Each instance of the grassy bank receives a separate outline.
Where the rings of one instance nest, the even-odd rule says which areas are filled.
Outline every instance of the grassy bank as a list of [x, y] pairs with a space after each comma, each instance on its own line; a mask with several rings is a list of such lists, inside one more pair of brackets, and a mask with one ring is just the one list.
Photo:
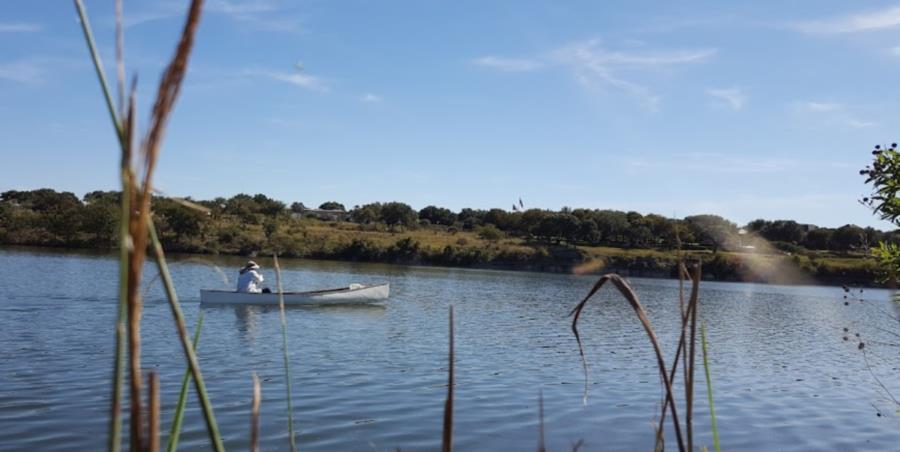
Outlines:
[[[269, 222], [248, 223], [237, 217], [222, 215], [202, 221], [202, 227], [190, 234], [176, 232], [168, 217], [158, 219], [161, 243], [172, 252], [253, 256], [277, 253], [286, 257], [422, 265], [597, 274], [613, 271], [632, 276], [659, 277], [674, 277], [679, 256], [677, 250], [602, 246], [576, 246], [563, 243], [532, 240], [506, 235], [496, 238], [477, 230], [465, 230], [435, 225], [412, 228], [390, 227], [383, 224], [362, 224], [285, 216]], [[830, 252], [810, 252], [795, 254], [772, 250], [767, 253], [743, 253], [706, 249], [685, 251], [685, 258], [702, 258], [705, 280], [791, 283], [814, 283], [876, 285], [875, 262], [859, 254], [840, 255]], [[103, 248], [90, 233], [77, 234], [65, 240], [45, 240], [50, 234], [38, 232], [17, 236], [26, 240], [10, 241], [10, 235], [0, 235], [0, 242], [8, 244], [90, 248]]]

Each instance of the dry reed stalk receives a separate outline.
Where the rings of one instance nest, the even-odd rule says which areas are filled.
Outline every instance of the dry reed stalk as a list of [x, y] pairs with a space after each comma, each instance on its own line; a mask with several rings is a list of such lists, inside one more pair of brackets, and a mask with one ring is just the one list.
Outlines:
[[159, 451], [160, 429], [160, 391], [159, 387], [160, 383], [158, 374], [151, 371], [148, 376], [149, 429], [148, 448], [149, 452], [155, 452]]
[[164, 253], [155, 228], [150, 218], [148, 224], [149, 235], [154, 253], [155, 259], [173, 316], [184, 354], [189, 365], [197, 395], [201, 405], [211, 443], [215, 451], [225, 451], [215, 418], [211, 402], [208, 395], [193, 344], [186, 328], [184, 318], [167, 264]]
[[285, 375], [287, 398], [289, 439], [291, 451], [296, 452], [296, 443], [293, 418], [292, 389], [289, 359], [286, 318], [282, 286], [281, 281], [281, 270], [277, 256], [273, 254], [274, 266], [276, 273], [276, 282], [279, 298], [279, 307], [281, 328], [283, 347], [283, 356]]
[[[140, 188], [135, 187], [133, 205], [137, 208], [130, 211], [129, 230], [132, 246], [129, 251], [128, 296], [129, 359], [131, 375], [132, 427], [132, 449], [142, 450], [142, 439], [139, 433], [141, 422], [140, 398], [141, 388], [141, 343], [140, 328], [142, 312], [142, 301], [140, 290], [143, 263], [146, 257], [152, 181], [153, 174], [158, 156], [166, 123], [170, 115], [182, 83], [200, 16], [203, 0], [193, 0], [191, 4], [175, 55], [164, 73], [160, 83], [155, 104], [150, 119], [151, 126], [141, 146], [141, 152], [144, 158]], [[130, 143], [132, 134], [125, 135]], [[186, 350], [190, 350], [190, 345], [186, 345]]]
[[[116, 111], [82, 1], [74, 0], [91, 56], [121, 148], [122, 204], [122, 222], [120, 232], [120, 269], [121, 273], [119, 319], [116, 330], [116, 360], [114, 368], [113, 394], [109, 449], [115, 451], [119, 450], [121, 395], [123, 372], [124, 324], [127, 323], [128, 366], [130, 371], [130, 440], [131, 450], [144, 450], [142, 405], [141, 349], [140, 327], [142, 304], [140, 286], [142, 266], [146, 256], [152, 178], [166, 122], [171, 112], [182, 82], [202, 9], [203, 0], [193, 0], [188, 15], [175, 56], [165, 72], [161, 81], [155, 107], [151, 116], [151, 127], [143, 143], [143, 176], [139, 186], [132, 167], [135, 116], [134, 83], [128, 106], [124, 105], [124, 39], [122, 33], [122, 5], [116, 1], [118, 84], [120, 111]], [[120, 118], [127, 110], [127, 121], [123, 124]]]
[[[698, 272], [695, 278], [688, 270], [682, 260], [678, 263], [679, 295], [679, 300], [681, 316], [680, 336], [675, 355], [669, 375], [670, 381], [674, 385], [676, 373], [682, 353], [687, 355], [686, 344], [688, 340], [687, 332], [690, 321], [697, 307], [699, 288], [699, 263], [697, 263]], [[681, 360], [685, 383], [685, 401], [692, 400], [693, 382], [693, 359], [689, 360], [686, 355], [684, 360]], [[656, 440], [656, 450], [664, 450], [663, 427], [669, 401], [664, 398]], [[684, 279], [690, 279], [692, 283], [691, 295], [686, 308], [684, 302]], [[692, 425], [688, 422], [688, 442], [691, 443], [692, 431]], [[692, 414], [692, 401], [686, 408], [689, 418]], [[693, 345], [694, 339], [692, 335], [691, 340], [691, 354], [693, 354]]]
[[592, 288], [586, 297], [573, 309], [569, 315], [574, 315], [572, 327], [578, 341], [580, 351], [584, 360], [583, 349], [577, 329], [577, 324], [581, 313], [588, 300], [602, 288], [607, 282], [611, 282], [628, 302], [634, 311], [642, 325], [652, 345], [665, 391], [665, 398], [668, 402], [668, 407], [671, 413], [674, 428], [680, 452], [685, 452], [685, 446], [675, 403], [671, 381], [667, 372], [667, 368], [659, 341], [646, 313], [635, 292], [625, 280], [616, 274], [607, 274], [602, 276]]
[[[689, 353], [687, 366], [688, 368], [688, 378], [685, 382], [686, 392], [685, 408], [686, 412], [686, 429], [688, 450], [693, 451], [693, 411], [695, 372], [696, 340], [697, 326], [697, 319], [699, 307], [697, 290], [692, 290], [690, 305], [691, 305], [689, 318], [690, 328]], [[700, 265], [699, 263], [693, 267], [693, 279], [695, 287], [699, 284], [700, 276]]]
[[442, 445], [442, 452], [451, 452], [453, 447], [452, 442], [453, 420], [454, 384], [454, 362], [455, 358], [454, 341], [454, 312], [452, 304], [449, 310], [449, 325], [448, 384], [447, 397], [445, 402], [443, 422]]
[[260, 418], [261, 390], [259, 378], [255, 372], [252, 374], [253, 388], [253, 396], [251, 410], [251, 424], [250, 447], [250, 452], [259, 452], [259, 440]]
[[[680, 356], [684, 353], [686, 354], [687, 328], [690, 319], [694, 314], [698, 306], [699, 300], [700, 268], [700, 264], [698, 261], [694, 268], [694, 274], [691, 274], [683, 263], [679, 263], [679, 280], [690, 279], [692, 284], [690, 297], [686, 309], [682, 312], [681, 323], [681, 333], [674, 360], [669, 375], [670, 380], [673, 385], [676, 372], [678, 368]], [[659, 428], [657, 430], [657, 450], [662, 450], [663, 442], [663, 432], [662, 427], [664, 424], [669, 400], [664, 398], [661, 413]], [[693, 385], [692, 370], [688, 370], [688, 357], [682, 360], [686, 386]], [[686, 390], [686, 400], [689, 400], [687, 389]], [[697, 321], [695, 315], [693, 322]], [[683, 293], [680, 293], [680, 297], [683, 297]]]

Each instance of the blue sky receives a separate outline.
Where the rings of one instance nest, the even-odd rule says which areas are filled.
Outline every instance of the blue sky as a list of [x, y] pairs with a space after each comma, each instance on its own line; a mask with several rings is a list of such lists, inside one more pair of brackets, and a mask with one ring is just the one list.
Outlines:
[[[819, 0], [739, 2], [593, 1], [208, 1], [188, 77], [169, 128], [155, 184], [166, 193], [202, 198], [261, 192], [287, 202], [300, 201], [312, 206], [331, 199], [348, 205], [399, 199], [417, 208], [432, 204], [448, 207], [507, 208], [521, 196], [527, 207], [558, 209], [563, 206], [618, 209], [677, 216], [714, 212], [742, 224], [756, 218], [789, 219], [831, 227], [851, 223], [889, 229], [855, 201], [867, 191], [857, 171], [869, 161], [871, 145], [899, 140], [900, 2]], [[116, 188], [117, 149], [71, 1], [5, 1], [0, 33], [0, 190], [48, 187], [76, 192]], [[139, 111], [145, 120], [163, 65], [171, 55], [187, 1], [126, 1], [126, 64], [130, 74], [137, 74]], [[113, 80], [113, 1], [86, 1], [110, 79]]]

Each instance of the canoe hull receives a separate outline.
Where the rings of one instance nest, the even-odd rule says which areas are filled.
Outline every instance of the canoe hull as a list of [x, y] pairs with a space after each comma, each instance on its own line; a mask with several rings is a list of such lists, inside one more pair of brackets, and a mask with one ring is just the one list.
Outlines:
[[[390, 284], [379, 284], [381, 285], [366, 286], [354, 285], [350, 287], [304, 292], [284, 292], [284, 305], [316, 305], [349, 304], [364, 304], [373, 303], [387, 299], [390, 293]], [[213, 305], [279, 305], [279, 297], [278, 293], [243, 293], [220, 290], [201, 290], [201, 303]]]

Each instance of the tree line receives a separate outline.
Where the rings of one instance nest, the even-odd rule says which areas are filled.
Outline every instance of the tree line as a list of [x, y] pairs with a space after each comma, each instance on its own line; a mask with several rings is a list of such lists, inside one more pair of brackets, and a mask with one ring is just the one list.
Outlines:
[[[899, 231], [886, 232], [849, 224], [834, 229], [801, 224], [791, 220], [755, 220], [742, 227], [717, 215], [697, 215], [674, 219], [658, 215], [605, 209], [563, 208], [558, 211], [539, 209], [506, 210], [497, 208], [487, 210], [466, 208], [457, 212], [431, 204], [417, 211], [403, 202], [371, 203], [347, 209], [340, 203], [331, 200], [318, 206], [321, 210], [344, 212], [346, 221], [365, 227], [381, 227], [389, 231], [429, 228], [453, 233], [460, 230], [475, 231], [484, 239], [491, 240], [514, 237], [534, 242], [562, 245], [607, 246], [625, 248], [748, 250], [761, 245], [764, 240], [785, 251], [810, 250], [826, 250], [843, 253], [866, 249], [880, 242], [900, 243]], [[93, 247], [100, 248], [111, 247], [116, 243], [120, 193], [113, 191], [92, 191], [79, 199], [74, 193], [44, 189], [25, 191], [10, 190], [0, 194], [0, 244]], [[182, 250], [185, 244], [198, 241], [230, 241], [241, 235], [241, 227], [248, 225], [256, 226], [268, 239], [292, 229], [291, 221], [316, 214], [297, 201], [289, 205], [261, 194], [240, 194], [227, 198], [220, 197], [210, 200], [187, 200], [203, 209], [188, 208], [178, 199], [156, 197], [153, 201], [154, 217], [166, 244]]]

